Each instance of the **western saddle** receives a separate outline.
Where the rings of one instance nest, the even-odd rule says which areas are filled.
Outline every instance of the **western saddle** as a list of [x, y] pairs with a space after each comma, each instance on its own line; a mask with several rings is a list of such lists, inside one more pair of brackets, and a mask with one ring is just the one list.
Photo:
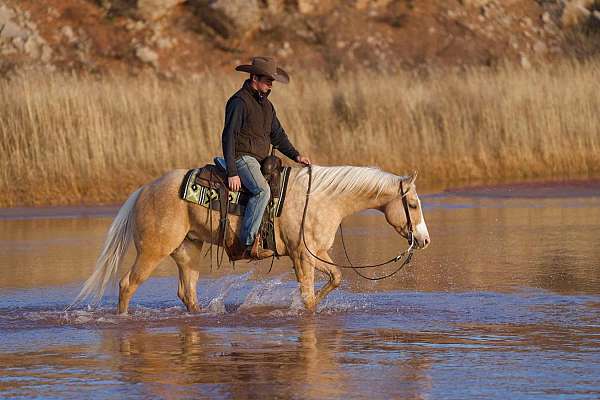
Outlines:
[[[217, 196], [213, 196], [210, 200], [207, 207], [211, 209], [218, 209], [220, 213], [219, 229], [217, 244], [223, 247], [232, 261], [248, 258], [257, 258], [258, 246], [268, 251], [261, 254], [277, 255], [274, 234], [274, 218], [280, 215], [287, 184], [287, 170], [283, 182], [281, 177], [284, 170], [281, 159], [271, 154], [261, 164], [261, 170], [270, 187], [271, 196], [252, 249], [252, 256], [245, 253], [246, 247], [231, 228], [229, 224], [228, 214], [243, 216], [246, 205], [251, 195], [243, 186], [239, 192], [230, 192], [228, 185], [228, 181], [223, 158], [215, 158], [215, 164], [209, 164], [199, 169], [190, 171], [197, 171], [193, 183], [206, 188], [213, 189], [212, 193], [216, 192]], [[184, 179], [184, 185], [188, 179]]]

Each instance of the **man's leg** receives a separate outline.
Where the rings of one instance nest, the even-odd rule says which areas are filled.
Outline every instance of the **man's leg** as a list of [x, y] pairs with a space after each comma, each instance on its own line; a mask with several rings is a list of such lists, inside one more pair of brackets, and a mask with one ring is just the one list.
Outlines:
[[[254, 157], [248, 156], [243, 156], [239, 159], [235, 161], [241, 181], [244, 186], [252, 195], [247, 204], [242, 224], [240, 238], [246, 246], [252, 246], [253, 244], [270, 197], [270, 187], [260, 171], [260, 164]], [[269, 256], [265, 252], [264, 256]]]

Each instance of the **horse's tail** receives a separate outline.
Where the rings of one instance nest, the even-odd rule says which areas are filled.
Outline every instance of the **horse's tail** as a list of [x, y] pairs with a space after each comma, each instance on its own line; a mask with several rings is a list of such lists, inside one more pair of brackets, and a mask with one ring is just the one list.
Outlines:
[[111, 225], [102, 251], [96, 262], [96, 266], [92, 275], [88, 278], [80, 292], [72, 304], [67, 307], [67, 310], [86, 299], [92, 299], [91, 303], [96, 306], [103, 296], [109, 281], [114, 281], [116, 277], [116, 273], [120, 263], [128, 248], [133, 236], [134, 223], [133, 216], [133, 210], [142, 188], [140, 188], [130, 196], [121, 208]]

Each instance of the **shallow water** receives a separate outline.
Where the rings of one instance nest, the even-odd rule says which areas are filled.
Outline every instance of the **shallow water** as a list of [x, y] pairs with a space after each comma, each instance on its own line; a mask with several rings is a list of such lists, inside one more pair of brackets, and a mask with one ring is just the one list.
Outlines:
[[[531, 398], [592, 399], [600, 398], [600, 184], [591, 181], [585, 184], [538, 185], [456, 190], [440, 194], [421, 196], [432, 241], [430, 248], [417, 253], [409, 267], [388, 281], [366, 282], [350, 271], [343, 271], [344, 283], [321, 304], [316, 315], [304, 315], [289, 260], [279, 260], [268, 275], [269, 262], [238, 265], [211, 271], [209, 259], [204, 259], [198, 292], [204, 311], [198, 315], [187, 314], [176, 296], [177, 284], [175, 265], [167, 260], [133, 298], [130, 317], [114, 316], [116, 292], [109, 294], [100, 308], [64, 311], [90, 273], [115, 209], [78, 209], [1, 211], [0, 227], [0, 398], [362, 398], [527, 399]], [[358, 263], [388, 259], [406, 246], [379, 214], [366, 212], [344, 221], [344, 232], [351, 259]], [[340, 262], [344, 260], [338, 237], [331, 255]]]

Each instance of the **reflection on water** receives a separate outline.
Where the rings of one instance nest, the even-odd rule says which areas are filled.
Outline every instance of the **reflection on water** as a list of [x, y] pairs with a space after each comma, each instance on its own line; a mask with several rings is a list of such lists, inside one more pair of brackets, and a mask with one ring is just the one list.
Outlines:
[[[417, 254], [409, 268], [388, 281], [367, 282], [344, 270], [344, 285], [326, 299], [315, 316], [303, 314], [288, 260], [279, 260], [269, 276], [267, 264], [246, 264], [211, 272], [209, 259], [204, 259], [198, 293], [204, 312], [198, 315], [187, 314], [176, 296], [177, 285], [174, 265], [168, 260], [134, 297], [130, 317], [116, 317], [113, 312], [116, 300], [113, 292], [100, 309], [62, 312], [92, 268], [111, 218], [6, 219], [0, 223], [0, 397], [127, 398], [447, 398], [598, 398], [600, 394], [600, 220], [600, 196], [588, 194], [580, 197], [533, 198], [529, 187], [525, 198], [496, 196], [493, 190], [422, 196], [433, 245]], [[378, 214], [362, 213], [343, 222], [350, 258], [357, 263], [387, 259], [407, 246]], [[332, 254], [337, 261], [345, 259], [338, 241]]]

